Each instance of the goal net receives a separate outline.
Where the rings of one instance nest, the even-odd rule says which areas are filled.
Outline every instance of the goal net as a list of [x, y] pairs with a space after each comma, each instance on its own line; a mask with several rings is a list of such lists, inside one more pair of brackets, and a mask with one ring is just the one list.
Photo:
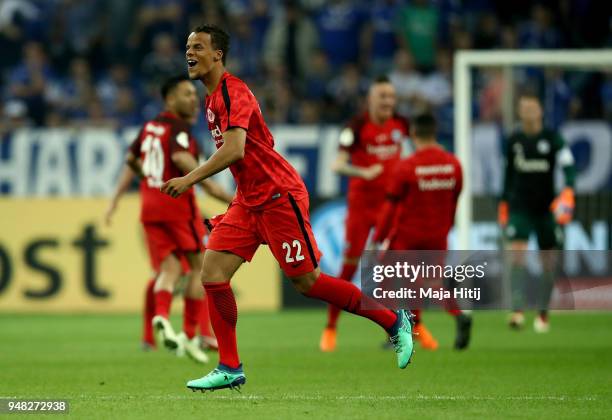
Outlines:
[[454, 149], [464, 168], [464, 186], [458, 207], [454, 235], [451, 239], [451, 246], [456, 249], [492, 249], [500, 243], [499, 228], [496, 223], [496, 208], [503, 181], [503, 140], [516, 128], [515, 103], [520, 89], [538, 93], [542, 101], [545, 117], [545, 125], [559, 131], [574, 153], [577, 169], [576, 187], [577, 203], [574, 222], [566, 227], [566, 249], [611, 249], [612, 228], [612, 49], [595, 50], [529, 50], [460, 51], [455, 54], [454, 67]]

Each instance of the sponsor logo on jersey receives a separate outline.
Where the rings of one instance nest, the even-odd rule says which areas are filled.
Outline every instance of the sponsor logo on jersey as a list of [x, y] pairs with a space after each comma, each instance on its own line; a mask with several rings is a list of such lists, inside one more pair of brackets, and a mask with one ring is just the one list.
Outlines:
[[375, 142], [380, 143], [382, 143], [387, 142], [387, 141], [389, 137], [387, 133], [381, 133], [375, 136]]
[[222, 133], [218, 125], [215, 125], [209, 124], [209, 129], [211, 133], [211, 135], [217, 146], [221, 145], [224, 143]]
[[394, 156], [399, 151], [399, 147], [397, 144], [383, 145], [376, 145], [368, 144], [366, 148], [367, 153], [378, 156], [381, 159], [388, 159]]
[[418, 176], [432, 175], [445, 174], [450, 174], [454, 172], [454, 168], [452, 164], [445, 164], [441, 165], [422, 165], [416, 166], [415, 170], [415, 174]]
[[515, 167], [518, 171], [527, 173], [546, 172], [550, 171], [550, 164], [548, 160], [544, 159], [527, 159], [524, 154], [523, 146], [520, 144], [515, 144], [514, 149], [515, 153], [514, 162], [513, 162]]
[[418, 181], [419, 190], [424, 191], [447, 190], [451, 190], [455, 188], [456, 182], [455, 178], [435, 178], [427, 179], [419, 178]]

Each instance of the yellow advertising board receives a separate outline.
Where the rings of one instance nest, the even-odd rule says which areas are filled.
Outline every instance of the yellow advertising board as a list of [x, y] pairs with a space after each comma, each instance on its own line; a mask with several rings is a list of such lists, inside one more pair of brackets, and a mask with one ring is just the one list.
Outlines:
[[[132, 312], [141, 310], [145, 284], [152, 275], [141, 225], [139, 221], [139, 198], [137, 194], [128, 194], [121, 202], [111, 226], [104, 226], [103, 217], [109, 199], [101, 198], [4, 198], [0, 199], [0, 312]], [[239, 309], [273, 310], [280, 308], [280, 271], [267, 246], [261, 246], [252, 263], [243, 265], [232, 282], [236, 295]], [[206, 208], [211, 215], [223, 211], [223, 207], [212, 204], [213, 208]]]

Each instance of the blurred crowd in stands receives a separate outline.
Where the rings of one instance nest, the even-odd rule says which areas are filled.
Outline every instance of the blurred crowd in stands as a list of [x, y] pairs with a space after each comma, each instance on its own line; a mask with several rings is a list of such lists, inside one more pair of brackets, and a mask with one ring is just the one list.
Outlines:
[[[184, 44], [190, 28], [204, 22], [218, 24], [233, 35], [227, 68], [247, 82], [259, 100], [266, 119], [270, 124], [295, 123], [341, 123], [361, 108], [370, 78], [387, 73], [398, 90], [400, 112], [409, 115], [432, 107], [441, 118], [443, 129], [452, 130], [452, 63], [454, 50], [465, 49], [599, 48], [612, 46], [610, 2], [598, 0], [512, 1], [460, 0], [140, 0], [0, 0], [0, 76], [2, 81], [0, 108], [0, 131], [19, 126], [99, 126], [122, 127], [136, 125], [156, 114], [162, 108], [158, 90], [161, 79], [185, 71]], [[548, 121], [555, 125], [569, 118], [612, 118], [612, 70], [592, 72], [532, 68], [516, 71], [515, 82], [538, 90], [545, 101]], [[479, 70], [474, 85], [474, 115], [478, 120], [499, 121], [505, 80], [500, 69]]]

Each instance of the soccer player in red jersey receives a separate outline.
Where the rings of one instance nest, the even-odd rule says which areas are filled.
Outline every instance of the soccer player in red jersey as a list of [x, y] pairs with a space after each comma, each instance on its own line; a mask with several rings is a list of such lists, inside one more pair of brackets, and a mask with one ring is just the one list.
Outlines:
[[[462, 188], [462, 170], [459, 162], [454, 155], [444, 150], [436, 140], [436, 122], [432, 114], [423, 114], [411, 121], [411, 134], [416, 150], [414, 154], [398, 163], [390, 177], [387, 189], [387, 199], [379, 218], [373, 241], [379, 244], [384, 242], [383, 249], [396, 250], [447, 250], [447, 235], [453, 224], [458, 198]], [[446, 309], [456, 318], [457, 330], [455, 349], [465, 349], [469, 343], [471, 326], [471, 317], [461, 312], [456, 305]], [[434, 351], [437, 347], [437, 343], [420, 321], [420, 310], [415, 310], [415, 331], [423, 347]]]
[[[341, 132], [339, 138], [340, 150], [332, 168], [338, 173], [350, 177], [347, 199], [347, 215], [345, 229], [346, 246], [340, 278], [349, 281], [353, 278], [371, 230], [376, 226], [377, 218], [385, 199], [385, 188], [392, 169], [400, 159], [403, 141], [408, 137], [408, 121], [395, 113], [396, 100], [395, 89], [387, 77], [378, 77], [370, 87], [367, 100], [368, 110], [354, 118]], [[334, 351], [336, 347], [336, 326], [341, 309], [331, 304], [328, 307], [328, 320], [320, 340], [320, 350], [328, 352]]]
[[[155, 302], [154, 287], [159, 274], [156, 270], [160, 267], [153, 267], [153, 276], [147, 281], [143, 311], [143, 324], [142, 347], [144, 351], [155, 349], [156, 346], [153, 331], [152, 321], [155, 314]], [[126, 163], [120, 175], [113, 195], [105, 212], [105, 225], [111, 226], [113, 217], [121, 199], [132, 183], [137, 174]], [[199, 319], [200, 345], [203, 349], [218, 350], [217, 341], [211, 329], [208, 309], [207, 300], [203, 298]], [[181, 257], [181, 261], [183, 274], [188, 274], [191, 270], [188, 262], [185, 257]], [[212, 230], [211, 219], [204, 219], [208, 229]]]
[[[187, 39], [186, 54], [189, 76], [193, 79], [201, 80], [207, 88], [206, 116], [217, 150], [205, 163], [185, 176], [172, 179], [164, 183], [161, 190], [172, 197], [179, 197], [193, 185], [229, 167], [237, 184], [236, 197], [223, 218], [212, 232], [208, 242], [202, 269], [202, 281], [208, 297], [212, 325], [218, 339], [220, 360], [218, 367], [204, 377], [187, 382], [187, 386], [194, 390], [211, 390], [237, 387], [247, 382], [238, 355], [236, 339], [237, 306], [230, 284], [232, 276], [245, 260], [249, 261], [261, 243], [268, 244], [279, 265], [297, 289], [307, 297], [324, 300], [348, 311], [371, 319], [386, 330], [395, 346], [398, 367], [405, 368], [410, 361], [413, 351], [411, 315], [406, 311], [394, 312], [375, 302], [362, 303], [366, 298], [354, 284], [322, 273], [318, 267], [320, 255], [310, 224], [308, 211], [309, 203], [308, 193], [297, 171], [273, 148], [274, 140], [264, 121], [258, 102], [245, 83], [225, 70], [225, 61], [229, 47], [229, 35], [216, 26], [204, 25], [194, 29]], [[364, 307], [377, 308], [368, 311]]]
[[[166, 109], [154, 119], [146, 123], [130, 147], [125, 161], [141, 178], [141, 220], [144, 225], [152, 266], [158, 274], [153, 290], [155, 307], [152, 322], [158, 340], [168, 348], [177, 350], [180, 355], [183, 351], [199, 362], [207, 362], [207, 356], [201, 350], [195, 333], [202, 310], [203, 295], [198, 276], [198, 270], [201, 265], [203, 248], [202, 239], [206, 231], [192, 189], [179, 199], [175, 200], [160, 192], [159, 188], [166, 180], [190, 171], [197, 167], [198, 150], [196, 141], [191, 135], [189, 122], [197, 112], [197, 93], [193, 84], [187, 77], [179, 76], [168, 80], [161, 88]], [[183, 270], [181, 258], [186, 259], [191, 270], [190, 278], [185, 291], [183, 326], [183, 331], [177, 336], [168, 319], [173, 290]], [[229, 203], [232, 197], [209, 179], [201, 183], [208, 193]]]

